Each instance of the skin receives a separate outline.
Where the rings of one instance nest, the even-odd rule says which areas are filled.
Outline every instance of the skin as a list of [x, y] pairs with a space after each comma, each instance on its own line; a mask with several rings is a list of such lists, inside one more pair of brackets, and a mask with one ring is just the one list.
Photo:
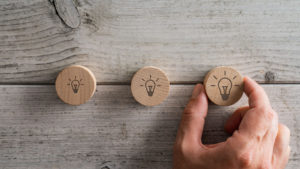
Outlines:
[[183, 113], [180, 125], [178, 130], [173, 152], [173, 169], [283, 169], [287, 164], [290, 152], [290, 131], [285, 125], [278, 123], [278, 115], [272, 108], [264, 89], [253, 80], [248, 77], [244, 77], [244, 91], [248, 97], [249, 101], [249, 106], [241, 107], [234, 112], [225, 125], [225, 131], [233, 135], [224, 142], [208, 145], [203, 145], [201, 139], [208, 107], [208, 100], [204, 89], [201, 84], [197, 84], [193, 91], [192, 96]]

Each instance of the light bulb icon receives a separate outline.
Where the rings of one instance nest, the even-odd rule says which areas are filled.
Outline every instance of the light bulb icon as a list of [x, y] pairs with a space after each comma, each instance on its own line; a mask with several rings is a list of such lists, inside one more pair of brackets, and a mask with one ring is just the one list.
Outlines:
[[217, 105], [224, 106], [228, 106], [233, 104], [239, 100], [242, 97], [243, 93], [243, 79], [240, 73], [238, 72], [234, 69], [230, 67], [221, 66], [215, 68], [208, 72], [204, 80], [204, 85], [206, 93], [208, 97], [211, 101]]
[[73, 80], [71, 83], [72, 89], [74, 93], [77, 93], [79, 89], [80, 83], [78, 80]]
[[148, 94], [148, 96], [152, 96], [155, 90], [156, 84], [152, 79], [150, 79], [145, 82], [145, 87]]
[[159, 78], [155, 79], [157, 80], [153, 80], [151, 74], [150, 77], [148, 80], [143, 79], [141, 80], [145, 82], [145, 83], [144, 85], [140, 85], [141, 87], [145, 87], [146, 91], [148, 95], [148, 96], [152, 97], [155, 91], [156, 87], [160, 87], [162, 85], [156, 83], [159, 81]]
[[217, 75], [212, 75], [213, 79], [211, 83], [214, 83], [209, 85], [212, 87], [218, 87], [220, 95], [223, 101], [225, 101], [229, 100], [233, 85], [235, 87], [240, 87], [240, 85], [238, 84], [233, 84], [233, 82], [236, 83], [237, 74], [232, 77], [231, 76], [226, 74], [226, 71], [224, 71], [224, 75], [221, 75], [221, 77], [217, 77]]
[[220, 92], [220, 94], [223, 100], [227, 100], [229, 98], [232, 86], [232, 83], [230, 79], [226, 77], [224, 77], [220, 79], [218, 83], [218, 87]]
[[69, 83], [67, 85], [71, 86], [72, 89], [75, 94], [78, 93], [79, 87], [84, 84], [81, 83], [82, 79], [78, 80], [76, 76], [75, 76], [74, 80], [69, 79]]

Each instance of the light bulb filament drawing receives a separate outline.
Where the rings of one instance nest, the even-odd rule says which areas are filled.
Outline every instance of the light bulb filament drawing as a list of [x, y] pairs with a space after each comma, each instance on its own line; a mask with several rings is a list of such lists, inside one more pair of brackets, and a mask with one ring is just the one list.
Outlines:
[[156, 87], [158, 87], [162, 86], [156, 83], [159, 81], [159, 78], [155, 79], [157, 80], [153, 80], [151, 74], [149, 78], [150, 79], [144, 80], [146, 79], [142, 79], [142, 81], [146, 82], [142, 85], [139, 86], [144, 87], [145, 87], [146, 91], [148, 95], [148, 96], [152, 97], [155, 91]]
[[66, 85], [71, 86], [72, 90], [75, 94], [78, 93], [79, 87], [83, 85], [85, 85], [81, 83], [82, 79], [80, 79], [78, 80], [76, 76], [75, 76], [74, 80], [69, 79], [69, 83]]

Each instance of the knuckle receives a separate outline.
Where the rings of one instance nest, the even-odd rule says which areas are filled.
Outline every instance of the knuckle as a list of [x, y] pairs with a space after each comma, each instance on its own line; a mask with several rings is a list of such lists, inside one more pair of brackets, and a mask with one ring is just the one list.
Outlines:
[[232, 138], [231, 136], [228, 140], [230, 144], [231, 142], [231, 145], [235, 147], [237, 143], [238, 144], [247, 145], [249, 140], [246, 138], [248, 137], [246, 137], [238, 131], [235, 131], [232, 136]]
[[181, 152], [185, 154], [190, 154], [192, 152], [193, 148], [192, 148], [190, 143], [187, 141], [183, 141], [181, 145]]
[[261, 143], [264, 137], [264, 135], [260, 134], [256, 135], [255, 138], [256, 142]]
[[279, 124], [279, 127], [282, 132], [289, 136], [290, 136], [290, 132], [291, 133], [289, 128], [285, 125], [283, 124]]
[[277, 112], [272, 109], [270, 111], [270, 115], [271, 114], [273, 120], [278, 121], [278, 114], [276, 113]]
[[257, 112], [261, 114], [265, 117], [266, 120], [271, 121], [276, 121], [278, 119], [278, 115], [277, 114], [274, 110], [267, 107], [260, 107]]
[[[253, 152], [252, 150], [247, 147], [249, 147], [247, 142], [245, 138], [237, 132], [235, 132], [232, 137], [228, 138], [226, 142], [227, 142], [230, 150], [232, 151], [234, 159], [236, 159], [237, 163], [239, 166], [239, 168], [248, 168], [252, 165], [253, 161]], [[240, 146], [237, 146], [238, 145]]]
[[192, 113], [192, 109], [188, 107], [186, 107], [183, 112], [185, 115], [191, 115]]
[[192, 99], [194, 98], [190, 99], [189, 103], [187, 104], [184, 110], [184, 114], [188, 115], [192, 114], [196, 112], [196, 110], [193, 105], [195, 104], [196, 100], [197, 99]]
[[260, 106], [262, 107], [258, 107], [256, 110], [256, 114], [257, 113], [264, 115], [267, 115], [269, 111], [269, 109], [264, 106]]
[[272, 109], [269, 111], [269, 113], [271, 117], [271, 119], [276, 120], [278, 119], [278, 116], [276, 112]]
[[240, 167], [241, 168], [247, 168], [251, 166], [253, 160], [253, 156], [251, 151], [249, 152], [248, 152], [238, 155], [237, 160], [239, 161]]
[[181, 154], [182, 157], [187, 157], [191, 155], [192, 153], [193, 155], [194, 149], [190, 143], [186, 140], [181, 140], [183, 141], [177, 142], [175, 143], [173, 147], [173, 149], [174, 153]]
[[267, 120], [272, 121], [275, 119], [275, 113], [272, 113], [274, 112], [270, 110], [266, 110], [265, 112], [264, 110], [264, 114]]

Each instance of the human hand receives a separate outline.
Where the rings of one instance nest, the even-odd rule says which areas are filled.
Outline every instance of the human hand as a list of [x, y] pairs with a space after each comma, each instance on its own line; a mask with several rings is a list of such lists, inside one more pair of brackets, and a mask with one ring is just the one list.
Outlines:
[[202, 84], [197, 84], [193, 91], [192, 96], [183, 113], [180, 125], [178, 131], [176, 141], [174, 145], [173, 160], [173, 169], [283, 169], [287, 164], [290, 152], [289, 139], [290, 141], [290, 132], [288, 128], [282, 124], [278, 124], [278, 117], [276, 112], [272, 109], [267, 96], [262, 87], [258, 85], [255, 81], [245, 76], [244, 81], [244, 91], [249, 99], [249, 106], [243, 107], [236, 110], [228, 120], [225, 126], [225, 131], [234, 134], [224, 142], [210, 145], [206, 145], [202, 144], [201, 138], [208, 107], [208, 101]]

